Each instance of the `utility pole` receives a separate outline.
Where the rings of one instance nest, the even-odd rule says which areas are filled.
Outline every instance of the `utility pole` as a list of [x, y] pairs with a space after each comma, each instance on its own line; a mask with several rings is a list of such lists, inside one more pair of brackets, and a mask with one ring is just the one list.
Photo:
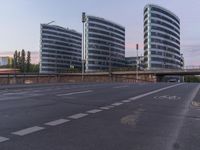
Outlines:
[[82, 82], [84, 79], [85, 65], [85, 56], [86, 58], [85, 49], [85, 26], [86, 18], [86, 14], [84, 11], [82, 14], [83, 31], [82, 40]]
[[111, 48], [109, 43], [109, 76], [111, 77], [112, 68], [111, 63]]
[[138, 82], [138, 63], [139, 61], [138, 56], [139, 44], [136, 44], [137, 57], [136, 64], [136, 82]]

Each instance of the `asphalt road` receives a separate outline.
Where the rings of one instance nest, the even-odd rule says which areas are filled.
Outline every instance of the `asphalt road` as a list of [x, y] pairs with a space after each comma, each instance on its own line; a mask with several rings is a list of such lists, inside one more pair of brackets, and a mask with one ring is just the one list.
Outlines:
[[96, 84], [81, 84], [38, 86], [33, 87], [1, 88], [0, 93], [0, 150], [200, 150], [200, 108], [191, 104], [193, 100], [199, 101], [200, 91], [199, 92], [200, 84], [194, 84], [144, 83], [130, 84], [118, 83]]

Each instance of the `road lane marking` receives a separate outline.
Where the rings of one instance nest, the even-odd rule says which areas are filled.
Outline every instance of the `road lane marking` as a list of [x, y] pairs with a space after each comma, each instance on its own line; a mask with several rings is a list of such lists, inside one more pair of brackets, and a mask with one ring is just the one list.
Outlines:
[[87, 111], [87, 113], [93, 113], [91, 114], [97, 113], [103, 111], [99, 109], [95, 109]]
[[112, 108], [116, 107], [113, 105], [111, 105], [106, 107]]
[[15, 95], [28, 94], [28, 92], [27, 91], [21, 92], [16, 92], [18, 91], [15, 92], [3, 93], [4, 96], [7, 96], [12, 95], [10, 96]]
[[111, 109], [110, 108], [106, 106], [104, 107], [100, 107], [100, 109], [107, 110]]
[[63, 119], [57, 119], [59, 120], [55, 120], [50, 122], [45, 123], [45, 125], [54, 126], [60, 125], [70, 121], [71, 120]]
[[12, 134], [22, 136], [30, 134], [41, 130], [46, 129], [43, 127], [36, 126], [32, 127], [20, 130], [12, 133]]
[[118, 103], [114, 103], [111, 105], [115, 106], [119, 106], [123, 104], [124, 103], [116, 102]]
[[164, 95], [162, 96], [155, 96], [154, 99], [163, 100], [180, 100], [182, 98], [177, 96]]
[[0, 135], [0, 143], [3, 142], [10, 140], [8, 139], [10, 138], [2, 137]]
[[126, 103], [128, 103], [132, 101], [130, 100], [124, 100], [121, 102]]
[[81, 94], [93, 92], [92, 90], [89, 90], [85, 91], [75, 92], [64, 94], [59, 94], [56, 96], [68, 96], [77, 94]]
[[100, 109], [108, 110], [115, 107], [116, 106], [111, 105], [107, 105], [109, 106], [100, 107]]
[[178, 84], [170, 86], [156, 90], [143, 94], [133, 97], [129, 98], [129, 100], [133, 101], [144, 97], [147, 96], [160, 92], [174, 87], [184, 84], [183, 82], [182, 84]]
[[124, 88], [128, 88], [130, 86], [117, 86], [112, 88], [115, 88], [113, 89]]
[[75, 114], [71, 116], [67, 117], [73, 119], [77, 119], [82, 118], [88, 115], [89, 114], [80, 113], [79, 114]]
[[11, 95], [15, 95], [17, 93], [3, 93], [4, 96], [6, 96], [9, 95], [7, 96]]

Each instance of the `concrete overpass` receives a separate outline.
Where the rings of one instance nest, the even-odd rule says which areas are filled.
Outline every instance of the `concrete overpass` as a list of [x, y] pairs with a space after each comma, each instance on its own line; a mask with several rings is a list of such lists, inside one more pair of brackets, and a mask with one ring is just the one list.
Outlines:
[[153, 73], [157, 76], [174, 75], [184, 76], [185, 75], [200, 75], [200, 69], [184, 69], [182, 70], [166, 70], [154, 71], [150, 71]]
[[[200, 75], [200, 68], [198, 69], [189, 69], [173, 70], [153, 70], [139, 71], [138, 74], [141, 75], [148, 75], [146, 74], [151, 75], [161, 76], [165, 75], [163, 76], [168, 75], [177, 75], [181, 76], [186, 75]], [[136, 71], [126, 71], [124, 72], [114, 72], [111, 74], [136, 74]]]
[[[200, 67], [196, 68], [188, 68], [176, 70], [149, 70], [139, 71], [138, 73], [139, 77], [142, 76], [148, 76], [152, 78], [156, 78], [156, 81], [163, 81], [163, 78], [169, 76], [167, 77], [172, 76], [178, 76], [195, 75], [200, 75]], [[113, 75], [129, 75], [133, 74], [132, 75], [136, 74], [136, 71], [130, 71], [126, 72], [113, 72]]]

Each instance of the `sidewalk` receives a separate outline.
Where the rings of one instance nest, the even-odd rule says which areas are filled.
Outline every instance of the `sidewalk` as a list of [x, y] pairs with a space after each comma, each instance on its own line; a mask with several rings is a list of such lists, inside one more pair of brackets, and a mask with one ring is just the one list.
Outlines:
[[200, 107], [200, 89], [198, 89], [198, 92], [194, 99], [193, 98], [192, 105], [196, 107]]

